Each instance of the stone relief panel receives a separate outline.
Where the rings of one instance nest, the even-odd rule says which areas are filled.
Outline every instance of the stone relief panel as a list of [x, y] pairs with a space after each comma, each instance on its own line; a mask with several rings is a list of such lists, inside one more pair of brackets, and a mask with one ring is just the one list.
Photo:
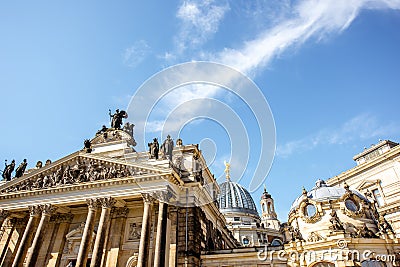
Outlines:
[[135, 242], [135, 241], [139, 242], [140, 240], [141, 230], [142, 226], [142, 222], [141, 218], [132, 218], [134, 219], [129, 219], [127, 220], [125, 237], [126, 237], [125, 240], [127, 242]]
[[2, 190], [1, 193], [6, 193], [18, 191], [41, 189], [88, 182], [133, 176], [141, 173], [140, 171], [136, 170], [132, 167], [118, 164], [114, 164], [106, 162], [101, 162], [98, 160], [79, 157], [74, 161], [60, 165], [22, 181]]

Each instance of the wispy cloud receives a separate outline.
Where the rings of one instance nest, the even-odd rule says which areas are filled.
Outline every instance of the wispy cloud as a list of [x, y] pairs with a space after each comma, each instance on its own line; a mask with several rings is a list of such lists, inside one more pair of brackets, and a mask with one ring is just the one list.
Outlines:
[[335, 129], [323, 129], [316, 133], [297, 140], [293, 140], [283, 144], [278, 144], [276, 152], [276, 156], [283, 158], [289, 157], [293, 154], [311, 150], [321, 145], [340, 145], [349, 143], [355, 141], [373, 139], [384, 138], [389, 135], [400, 134], [400, 125], [393, 122], [384, 122], [380, 120], [375, 116], [368, 114], [361, 114], [347, 121], [337, 128]]
[[123, 61], [126, 66], [133, 68], [140, 64], [152, 50], [145, 40], [138, 40], [140, 41], [136, 41], [133, 45], [128, 48], [126, 48], [123, 54]]
[[220, 24], [225, 14], [229, 10], [229, 6], [227, 2], [218, 4], [213, 0], [190, 0], [188, 1], [184, 1], [177, 11], [176, 17], [181, 20], [180, 30], [176, 37], [175, 41], [178, 53], [183, 53], [188, 48], [196, 48], [203, 44], [217, 32]]
[[247, 41], [239, 49], [226, 48], [216, 55], [210, 56], [213, 58], [217, 57], [219, 61], [237, 68], [246, 73], [252, 73], [267, 66], [272, 60], [288, 49], [293, 47], [297, 47], [301, 45], [312, 38], [319, 40], [331, 35], [339, 33], [349, 27], [352, 22], [363, 9], [382, 9], [386, 8], [395, 9], [400, 9], [400, 0], [394, 0], [303, 0], [293, 7], [288, 6], [291, 10], [286, 13], [291, 15], [283, 19], [273, 27], [265, 29], [255, 39]]

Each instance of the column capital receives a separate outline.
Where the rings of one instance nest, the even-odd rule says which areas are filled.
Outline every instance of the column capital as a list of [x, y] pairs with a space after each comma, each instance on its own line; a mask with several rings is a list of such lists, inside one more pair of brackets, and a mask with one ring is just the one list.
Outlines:
[[151, 204], [155, 201], [154, 200], [153, 196], [149, 193], [143, 193], [141, 194], [143, 199], [145, 203], [150, 204]]
[[112, 214], [113, 218], [119, 218], [123, 217], [126, 218], [128, 214], [129, 210], [127, 207], [113, 207], [112, 210]]
[[90, 210], [91, 209], [96, 209], [100, 206], [99, 205], [98, 199], [86, 199], [87, 204]]
[[166, 203], [170, 201], [170, 200], [173, 196], [173, 195], [169, 190], [167, 191], [159, 191], [155, 193], [155, 198], [160, 202]]
[[99, 198], [98, 201], [102, 208], [112, 208], [115, 204], [117, 202], [116, 199], [115, 199], [111, 197], [106, 197], [102, 198]]
[[57, 209], [57, 207], [53, 205], [49, 204], [44, 204], [40, 206], [42, 212], [42, 216], [43, 215], [51, 216]]
[[3, 220], [7, 218], [10, 214], [10, 212], [4, 209], [0, 209], [0, 220]]
[[31, 217], [36, 217], [40, 216], [40, 215], [42, 211], [40, 205], [36, 205], [38, 206], [29, 206], [28, 209], [29, 207], [29, 212]]

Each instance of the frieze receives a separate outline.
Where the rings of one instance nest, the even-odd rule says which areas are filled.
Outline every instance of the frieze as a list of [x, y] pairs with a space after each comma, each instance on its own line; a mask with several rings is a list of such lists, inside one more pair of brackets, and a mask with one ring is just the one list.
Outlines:
[[74, 215], [70, 213], [57, 213], [53, 215], [52, 215], [50, 219], [50, 222], [57, 223], [68, 223], [72, 222]]
[[4, 189], [0, 193], [5, 193], [21, 191], [30, 191], [40, 189], [59, 187], [87, 182], [91, 182], [133, 176], [137, 174], [142, 174], [138, 171], [136, 174], [134, 167], [130, 167], [120, 164], [110, 163], [106, 163], [100, 160], [78, 157], [75, 162], [60, 165], [31, 177]]

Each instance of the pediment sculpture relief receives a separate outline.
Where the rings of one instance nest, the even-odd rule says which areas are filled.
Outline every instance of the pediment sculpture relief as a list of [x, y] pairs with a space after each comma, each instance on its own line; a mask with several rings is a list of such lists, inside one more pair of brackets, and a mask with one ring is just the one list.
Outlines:
[[87, 182], [92, 182], [100, 180], [105, 180], [109, 179], [127, 177], [135, 175], [136, 173], [133, 167], [129, 167], [124, 165], [100, 162], [98, 160], [86, 158], [78, 157], [74, 163], [69, 162], [69, 163], [58, 165], [51, 169], [25, 179], [20, 182], [2, 190], [1, 193], [15, 192], [17, 191], [41, 189], [76, 184]]

